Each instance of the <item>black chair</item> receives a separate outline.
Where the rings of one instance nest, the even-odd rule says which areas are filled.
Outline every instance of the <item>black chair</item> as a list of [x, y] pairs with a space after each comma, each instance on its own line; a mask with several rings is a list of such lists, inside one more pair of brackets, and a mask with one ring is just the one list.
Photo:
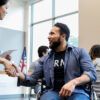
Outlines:
[[46, 88], [45, 81], [44, 79], [40, 79], [36, 82], [38, 83], [34, 86], [33, 86], [30, 88], [29, 99], [30, 100], [30, 99], [32, 95], [32, 91], [34, 88], [35, 97], [36, 95], [36, 100], [40, 100], [40, 96], [42, 95]]
[[91, 93], [90, 98], [91, 96], [90, 100], [98, 100], [98, 98], [95, 91], [94, 90], [92, 84], [91, 86]]

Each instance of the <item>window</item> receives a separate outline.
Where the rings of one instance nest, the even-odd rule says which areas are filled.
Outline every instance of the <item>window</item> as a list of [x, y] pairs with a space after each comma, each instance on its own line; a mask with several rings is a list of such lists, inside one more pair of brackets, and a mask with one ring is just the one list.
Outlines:
[[36, 22], [47, 19], [52, 17], [52, 8], [51, 10], [52, 6], [52, 0], [44, 0], [40, 2], [33, 5], [33, 15], [34, 19], [33, 17], [33, 22]]
[[[48, 38], [49, 32], [52, 26], [52, 22], [50, 21], [46, 21], [48, 22], [39, 23], [41, 24], [34, 25], [33, 30], [33, 55], [32, 53], [33, 57], [33, 59], [32, 57], [33, 61], [37, 59], [38, 59], [37, 50], [39, 46], [44, 45], [48, 46]], [[35, 56], [34, 57], [34, 55], [35, 55]]]
[[31, 37], [33, 37], [31, 41], [33, 41], [33, 45], [31, 46], [31, 50], [33, 47], [33, 51], [32, 56], [33, 54], [32, 60], [35, 61], [33, 60], [37, 59], [37, 48], [41, 45], [47, 45], [48, 47], [48, 38], [47, 40], [48, 34], [53, 24], [57, 22], [61, 22], [67, 24], [70, 29], [71, 36], [70, 34], [70, 36], [69, 43], [74, 45], [77, 46], [78, 46], [78, 0], [41, 0], [40, 2], [32, 4], [31, 7], [32, 5], [32, 12], [31, 10], [32, 17], [31, 28], [33, 29], [32, 32], [33, 36]]
[[78, 46], [78, 14], [76, 13], [77, 14], [73, 14], [66, 17], [67, 16], [59, 18], [58, 18], [54, 21], [57, 22], [61, 22], [66, 24], [66, 26], [67, 24], [70, 30], [70, 34], [69, 43], [73, 45]]
[[60, 1], [56, 0], [55, 1], [55, 16], [57, 16], [69, 13], [76, 11], [78, 11], [78, 0], [58, 0]]

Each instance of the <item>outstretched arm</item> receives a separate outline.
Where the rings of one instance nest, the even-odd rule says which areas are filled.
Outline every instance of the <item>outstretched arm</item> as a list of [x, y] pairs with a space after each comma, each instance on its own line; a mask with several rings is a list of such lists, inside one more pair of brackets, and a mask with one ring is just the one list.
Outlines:
[[13, 64], [9, 63], [11, 62], [9, 61], [4, 58], [0, 58], [0, 63], [4, 65], [5, 67], [5, 71], [7, 74], [8, 75], [12, 77], [18, 77], [18, 81], [17, 85], [20, 86], [20, 85], [27, 86], [31, 86], [35, 85], [37, 81], [39, 78], [40, 77], [42, 77], [42, 72], [43, 68], [40, 62], [39, 64], [38, 64], [36, 69], [32, 75], [30, 76], [27, 75], [22, 73], [18, 68], [19, 67], [17, 67]]

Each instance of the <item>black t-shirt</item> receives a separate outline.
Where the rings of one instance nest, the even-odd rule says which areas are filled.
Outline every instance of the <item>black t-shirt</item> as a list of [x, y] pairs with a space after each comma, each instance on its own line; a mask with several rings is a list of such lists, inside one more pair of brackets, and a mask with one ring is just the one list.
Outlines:
[[60, 51], [62, 52], [57, 52], [55, 53], [54, 62], [54, 90], [59, 91], [60, 91], [61, 88], [64, 84], [64, 61], [65, 55], [65, 51]]

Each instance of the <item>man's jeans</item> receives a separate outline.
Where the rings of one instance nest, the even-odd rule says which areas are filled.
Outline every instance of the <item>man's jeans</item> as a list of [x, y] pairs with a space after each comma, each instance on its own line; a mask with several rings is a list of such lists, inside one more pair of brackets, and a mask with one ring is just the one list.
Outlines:
[[89, 97], [86, 96], [86, 95], [79, 93], [75, 93], [70, 96], [71, 97], [64, 98], [60, 97], [58, 93], [53, 91], [49, 91], [45, 93], [41, 96], [40, 100], [90, 100]]

